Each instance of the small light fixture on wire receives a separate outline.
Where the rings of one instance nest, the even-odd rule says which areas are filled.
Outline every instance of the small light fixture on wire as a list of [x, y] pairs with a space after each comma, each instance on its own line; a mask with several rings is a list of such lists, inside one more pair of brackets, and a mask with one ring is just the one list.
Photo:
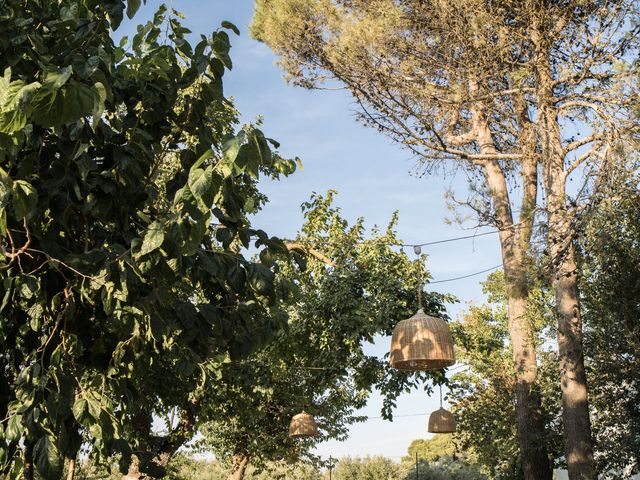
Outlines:
[[449, 411], [443, 408], [442, 401], [442, 385], [440, 385], [440, 408], [429, 415], [428, 426], [428, 432], [431, 433], [439, 434], [456, 433], [456, 423], [453, 414]]

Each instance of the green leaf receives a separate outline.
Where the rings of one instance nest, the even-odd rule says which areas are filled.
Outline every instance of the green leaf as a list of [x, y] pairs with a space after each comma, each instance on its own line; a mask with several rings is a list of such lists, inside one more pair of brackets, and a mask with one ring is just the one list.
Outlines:
[[101, 117], [104, 111], [105, 107], [105, 103], [107, 96], [107, 92], [105, 87], [102, 83], [98, 82], [94, 85], [95, 90], [97, 93], [97, 102], [94, 107], [93, 116], [93, 122], [94, 128]]
[[214, 54], [225, 66], [227, 69], [232, 70], [232, 63], [231, 59], [229, 55], [230, 47], [230, 42], [229, 37], [226, 32], [218, 32], [213, 34], [211, 41], [211, 47]]
[[240, 35], [240, 31], [236, 25], [228, 21], [222, 21], [221, 26], [226, 29], [232, 30], [236, 35]]
[[44, 88], [51, 91], [60, 89], [70, 78], [73, 70], [71, 66], [69, 66], [59, 69], [55, 69], [49, 70], [44, 74], [43, 83]]
[[14, 415], [9, 418], [5, 433], [5, 436], [8, 441], [16, 441], [20, 439], [24, 430], [24, 426], [22, 424], [22, 415]]
[[84, 424], [85, 417], [88, 413], [88, 400], [82, 398], [75, 401], [72, 410], [74, 417], [80, 424]]
[[211, 204], [213, 200], [213, 171], [212, 166], [204, 170], [200, 169], [192, 170], [189, 175], [188, 184], [193, 195], [200, 201], [204, 203], [205, 208], [208, 208]]
[[70, 123], [95, 112], [99, 103], [99, 95], [94, 89], [81, 83], [73, 82], [66, 87], [64, 97], [64, 106], [62, 118], [60, 124]]
[[27, 118], [24, 109], [17, 109], [5, 112], [0, 112], [0, 132], [9, 134], [17, 132], [21, 130], [25, 127], [27, 122]]
[[132, 19], [135, 15], [139, 9], [141, 5], [141, 0], [128, 0], [127, 5], [126, 14], [129, 19]]
[[137, 255], [137, 257], [141, 257], [161, 247], [164, 240], [164, 228], [161, 222], [156, 221], [149, 225], [147, 232], [145, 236], [140, 250]]
[[37, 205], [38, 197], [37, 192], [33, 186], [24, 180], [15, 180], [12, 185], [11, 194], [13, 202], [14, 211], [17, 218], [21, 219], [29, 215], [33, 211], [34, 211]]
[[33, 97], [31, 105], [33, 122], [44, 127], [53, 127], [59, 125], [62, 118], [64, 107], [64, 101], [63, 92], [56, 90], [50, 90], [42, 88]]
[[62, 475], [62, 468], [63, 464], [60, 455], [53, 439], [46, 435], [39, 439], [34, 446], [33, 454], [34, 456], [34, 462], [37, 470], [44, 480], [59, 480]]

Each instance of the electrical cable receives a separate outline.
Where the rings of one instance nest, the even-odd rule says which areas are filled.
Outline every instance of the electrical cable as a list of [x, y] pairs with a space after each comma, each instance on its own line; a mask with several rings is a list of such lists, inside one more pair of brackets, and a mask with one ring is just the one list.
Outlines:
[[491, 231], [485, 232], [469, 235], [457, 237], [453, 237], [439, 240], [433, 241], [417, 244], [398, 244], [398, 246], [407, 247], [420, 247], [433, 245], [446, 243], [456, 241], [473, 238], [485, 236], [498, 233], [503, 230], [493, 230]]
[[472, 277], [480, 274], [489, 272], [497, 269], [502, 267], [502, 264], [499, 264], [490, 268], [469, 274], [462, 276], [447, 279], [432, 281], [428, 283], [431, 284], [435, 284], [448, 282], [455, 281], [463, 279]]

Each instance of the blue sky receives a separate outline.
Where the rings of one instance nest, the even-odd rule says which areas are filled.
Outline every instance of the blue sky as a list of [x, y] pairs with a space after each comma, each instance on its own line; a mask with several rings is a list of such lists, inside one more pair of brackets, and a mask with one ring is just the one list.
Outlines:
[[[281, 143], [280, 153], [286, 157], [301, 157], [303, 170], [282, 181], [262, 183], [261, 188], [271, 201], [254, 220], [254, 225], [275, 236], [292, 237], [303, 222], [299, 204], [309, 199], [311, 192], [323, 193], [332, 188], [339, 192], [336, 201], [348, 219], [364, 217], [368, 225], [386, 225], [394, 210], [400, 211], [399, 235], [406, 243], [421, 243], [474, 233], [444, 222], [452, 216], [445, 204], [445, 192], [450, 187], [463, 198], [466, 192], [466, 184], [463, 178], [421, 177], [414, 172], [417, 162], [409, 153], [378, 133], [357, 123], [353, 114], [356, 108], [348, 93], [341, 91], [309, 91], [286, 84], [271, 49], [249, 38], [248, 31], [253, 5], [253, 0], [175, 0], [168, 5], [186, 14], [185, 24], [196, 34], [207, 34], [218, 28], [223, 19], [234, 23], [242, 30], [239, 37], [232, 35], [233, 71], [225, 76], [225, 94], [233, 97], [245, 123], [260, 117], [264, 118], [263, 132]], [[392, 423], [376, 419], [353, 427], [346, 442], [328, 442], [317, 447], [317, 454], [333, 457], [382, 454], [397, 459], [404, 455], [410, 442], [417, 438], [426, 438], [427, 413], [437, 408], [437, 396], [428, 399], [422, 391], [401, 396], [396, 415], [424, 413], [424, 416], [399, 417]], [[499, 247], [496, 234], [470, 240], [464, 240], [425, 248], [423, 252], [429, 254], [428, 267], [435, 281], [476, 272], [500, 264]], [[448, 309], [454, 319], [468, 303], [483, 300], [479, 282], [485, 276], [481, 275], [467, 279], [435, 285], [433, 290], [454, 293], [461, 301]], [[375, 394], [362, 413], [379, 417], [381, 398]], [[379, 338], [369, 349], [382, 357], [389, 345], [389, 338]], [[149, 0], [136, 20], [149, 16], [161, 3], [156, 0]]]

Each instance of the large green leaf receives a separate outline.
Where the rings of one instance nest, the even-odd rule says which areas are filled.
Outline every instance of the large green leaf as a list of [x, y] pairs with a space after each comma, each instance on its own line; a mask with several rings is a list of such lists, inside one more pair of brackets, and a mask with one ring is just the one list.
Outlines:
[[27, 117], [25, 111], [22, 109], [17, 109], [4, 112], [0, 112], [0, 132], [9, 134], [17, 132], [23, 129], [27, 122]]
[[153, 222], [148, 228], [147, 233], [146, 233], [140, 250], [136, 256], [141, 257], [161, 247], [164, 240], [164, 228], [161, 222]]
[[38, 197], [36, 189], [29, 183], [23, 180], [15, 180], [12, 185], [11, 194], [13, 202], [14, 211], [17, 218], [21, 219], [27, 216], [37, 207]]
[[127, 0], [127, 5], [126, 14], [129, 19], [132, 19], [135, 15], [139, 9], [141, 5], [141, 0]]
[[94, 113], [97, 109], [100, 99], [99, 95], [95, 89], [86, 85], [76, 82], [72, 82], [65, 88], [64, 99], [64, 105], [62, 117], [60, 124], [68, 123], [89, 115]]
[[69, 79], [71, 77], [73, 70], [71, 66], [67, 66], [60, 69], [51, 69], [44, 74], [43, 83], [44, 88], [51, 91], [60, 89]]
[[5, 432], [5, 438], [9, 441], [16, 441], [20, 439], [24, 430], [24, 426], [22, 424], [22, 419], [21, 415], [12, 415], [9, 419]]
[[59, 125], [63, 119], [64, 103], [64, 94], [59, 90], [51, 90], [43, 88], [34, 95], [31, 105], [33, 122], [44, 127], [53, 127]]
[[44, 480], [59, 480], [62, 475], [63, 463], [54, 440], [46, 434], [38, 440], [34, 446], [33, 452], [35, 465], [38, 472]]

